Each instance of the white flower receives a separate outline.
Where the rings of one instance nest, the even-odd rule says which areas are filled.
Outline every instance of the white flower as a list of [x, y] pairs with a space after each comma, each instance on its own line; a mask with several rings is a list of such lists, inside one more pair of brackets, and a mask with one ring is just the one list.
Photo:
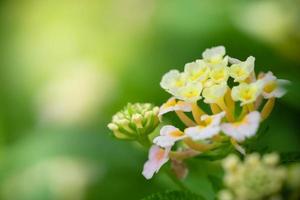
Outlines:
[[225, 112], [220, 112], [222, 113], [217, 113], [219, 114], [208, 116], [210, 115], [205, 115], [201, 116], [201, 120], [203, 123], [203, 125], [200, 125], [193, 127], [188, 128], [185, 130], [185, 134], [190, 137], [194, 140], [201, 140], [210, 138], [219, 133], [221, 129], [220, 128], [220, 124], [222, 119], [225, 115]]
[[184, 133], [177, 128], [173, 126], [169, 125], [165, 125], [167, 126], [162, 127], [160, 131], [160, 136], [156, 136], [158, 137], [154, 138], [153, 143], [161, 147], [165, 147], [164, 148], [168, 147], [172, 147], [175, 143], [175, 142], [183, 139], [187, 136]]
[[201, 83], [197, 82], [198, 83], [189, 83], [185, 86], [180, 88], [176, 91], [174, 92], [174, 96], [178, 99], [188, 102], [192, 103], [196, 102], [201, 98], [200, 94], [201, 96], [202, 89], [203, 87]]
[[224, 83], [212, 85], [212, 86], [203, 89], [202, 95], [204, 98], [204, 102], [209, 104], [212, 103], [216, 103], [220, 101], [224, 96], [226, 92], [228, 87], [226, 82], [224, 82]]
[[149, 151], [148, 160], [144, 165], [143, 172], [142, 171], [143, 176], [147, 179], [151, 179], [153, 176], [155, 172], [156, 174], [159, 170], [169, 159], [168, 155], [170, 151], [170, 148], [163, 149], [155, 145], [153, 145], [150, 149]]
[[173, 111], [179, 111], [190, 112], [192, 110], [191, 105], [192, 104], [182, 101], [176, 101], [176, 98], [174, 97], [172, 97], [165, 103], [160, 107], [159, 113], [158, 115], [160, 116], [166, 113]]
[[238, 141], [240, 142], [245, 140], [245, 139], [255, 135], [260, 123], [260, 113], [256, 111], [253, 111], [247, 115], [239, 122], [229, 123], [225, 123], [221, 124], [221, 130], [227, 135], [232, 137]]
[[214, 47], [206, 49], [202, 54], [203, 59], [207, 62], [213, 64], [217, 64], [222, 62], [223, 60], [223, 56], [224, 56], [226, 52], [225, 51], [225, 47], [223, 46], [216, 46], [218, 47]]
[[278, 79], [274, 76], [272, 72], [268, 72], [261, 80], [264, 82], [263, 93], [264, 98], [268, 99], [273, 97], [278, 98], [282, 97], [286, 92], [286, 88], [285, 90], [284, 86], [290, 83], [288, 80]]
[[243, 105], [255, 102], [258, 96], [262, 93], [263, 85], [263, 81], [259, 80], [258, 81], [248, 84], [246, 83], [242, 83], [239, 85], [232, 88], [231, 96], [234, 101], [241, 101], [241, 106], [243, 106]]
[[161, 87], [170, 93], [173, 94], [173, 91], [179, 88], [184, 86], [186, 83], [186, 79], [184, 74], [179, 72], [178, 70], [171, 70], [165, 74], [162, 79], [160, 83]]
[[193, 81], [198, 81], [202, 82], [206, 80], [207, 80], [210, 70], [210, 69], [207, 63], [206, 63], [202, 60], [196, 60], [195, 62], [187, 63], [184, 68], [184, 72], [185, 72], [188, 79], [188, 80]]
[[217, 65], [215, 65], [211, 70], [209, 75], [212, 81], [216, 83], [220, 83], [227, 82], [228, 78], [229, 78], [228, 67], [221, 64]]
[[236, 82], [240, 82], [243, 81], [248, 78], [253, 71], [254, 69], [254, 65], [255, 59], [253, 56], [249, 56], [246, 60], [247, 61], [240, 61], [237, 59], [233, 58], [229, 58], [229, 62], [233, 63], [230, 68], [229, 73], [232, 78], [234, 78], [235, 83]]

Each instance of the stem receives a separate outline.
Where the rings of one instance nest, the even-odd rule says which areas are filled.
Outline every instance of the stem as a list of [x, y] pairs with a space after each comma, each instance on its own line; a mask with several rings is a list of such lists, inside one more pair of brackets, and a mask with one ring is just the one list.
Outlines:
[[169, 154], [169, 156], [171, 159], [182, 160], [193, 157], [200, 154], [200, 152], [190, 149], [188, 150], [176, 152], [177, 151], [171, 151]]
[[275, 103], [275, 98], [270, 98], [264, 106], [261, 112], [261, 121], [262, 121], [268, 118], [268, 117], [271, 113], [274, 107]]
[[184, 113], [181, 111], [175, 111], [175, 112], [181, 121], [188, 127], [196, 126], [197, 124], [192, 120]]
[[221, 110], [218, 106], [217, 104], [210, 104], [210, 107], [213, 114], [217, 114], [221, 112]]
[[234, 115], [235, 111], [235, 103], [232, 98], [231, 95], [231, 90], [229, 87], [225, 95], [225, 102], [228, 107], [229, 111]]
[[198, 151], [203, 152], [207, 151], [215, 147], [213, 146], [215, 145], [209, 144], [202, 144], [195, 142], [190, 138], [186, 138], [185, 140], [184, 138], [184, 143], [189, 147], [194, 150]]
[[141, 144], [143, 147], [148, 148], [151, 146], [151, 143], [148, 137], [149, 136], [142, 136], [144, 137], [140, 137], [136, 140], [140, 143], [138, 144]]
[[196, 104], [198, 103], [193, 103], [192, 106], [192, 114], [194, 119], [199, 125], [202, 124], [201, 120], [201, 116], [205, 114], [207, 114]]
[[252, 103], [248, 103], [250, 104], [247, 104], [248, 111], [250, 112], [254, 111], [254, 104]]
[[248, 109], [246, 105], [245, 104], [242, 108], [242, 110], [238, 118], [238, 120], [239, 120], [243, 119], [246, 114], [248, 113]]
[[232, 113], [231, 113], [225, 104], [224, 99], [221, 99], [218, 103], [218, 105], [221, 109], [225, 111], [227, 120], [230, 122], [236, 121], [235, 120]]

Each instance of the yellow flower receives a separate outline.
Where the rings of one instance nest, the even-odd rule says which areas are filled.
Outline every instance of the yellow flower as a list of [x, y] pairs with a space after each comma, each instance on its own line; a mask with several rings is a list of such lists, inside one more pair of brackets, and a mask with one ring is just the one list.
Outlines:
[[268, 99], [271, 98], [275, 97], [278, 98], [282, 97], [286, 92], [286, 88], [285, 90], [284, 86], [290, 83], [288, 80], [280, 79], [278, 79], [274, 76], [272, 72], [268, 72], [261, 80], [264, 82], [263, 93], [264, 98]]
[[223, 58], [225, 54], [226, 53], [225, 48], [224, 46], [216, 46], [218, 47], [214, 47], [206, 49], [202, 54], [202, 56], [204, 60], [205, 61], [211, 64], [218, 64], [222, 62], [223, 60]]
[[206, 63], [202, 60], [196, 60], [195, 62], [187, 63], [184, 68], [184, 71], [186, 75], [188, 80], [191, 81], [199, 81], [203, 82], [203, 81], [207, 80], [210, 70], [210, 69], [207, 63]]
[[171, 70], [165, 74], [162, 79], [160, 83], [161, 87], [170, 93], [173, 94], [173, 91], [177, 89], [186, 85], [186, 78], [184, 73], [181, 73], [177, 70]]
[[230, 57], [229, 62], [233, 63], [230, 68], [229, 73], [232, 78], [234, 78], [234, 81], [237, 82], [241, 82], [248, 78], [253, 71], [254, 69], [254, 65], [255, 59], [253, 56], [249, 56], [246, 60], [246, 61], [243, 62], [236, 59], [231, 58]]
[[229, 77], [228, 69], [229, 68], [221, 64], [214, 66], [211, 70], [210, 74], [209, 74], [212, 81], [216, 83], [228, 82], [227, 81]]
[[197, 102], [201, 97], [202, 88], [203, 88], [202, 84], [198, 82], [199, 83], [189, 83], [185, 86], [180, 88], [176, 91], [175, 90], [174, 96], [178, 99], [191, 103]]
[[255, 102], [257, 98], [262, 92], [263, 82], [259, 80], [253, 83], [248, 84], [246, 83], [242, 83], [239, 85], [232, 88], [231, 96], [234, 101], [241, 101], [241, 106], [243, 106], [243, 105]]
[[224, 96], [226, 92], [228, 87], [226, 82], [224, 82], [220, 84], [216, 84], [211, 86], [204, 89], [202, 95], [204, 98], [204, 102], [209, 104], [212, 103], [218, 103]]

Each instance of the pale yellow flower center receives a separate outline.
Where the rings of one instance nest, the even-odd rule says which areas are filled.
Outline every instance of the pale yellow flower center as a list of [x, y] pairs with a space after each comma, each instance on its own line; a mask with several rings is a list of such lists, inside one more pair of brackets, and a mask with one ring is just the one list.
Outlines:
[[276, 81], [272, 81], [267, 84], [265, 86], [263, 90], [265, 91], [263, 92], [269, 93], [273, 92], [277, 87], [277, 85]]

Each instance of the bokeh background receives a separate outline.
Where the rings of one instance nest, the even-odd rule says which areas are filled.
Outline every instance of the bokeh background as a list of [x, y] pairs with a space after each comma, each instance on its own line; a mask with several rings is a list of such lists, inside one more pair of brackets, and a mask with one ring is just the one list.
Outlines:
[[[287, 95], [278, 101], [272, 116], [267, 122], [269, 129], [260, 142], [273, 151], [283, 152], [298, 151], [300, 146], [300, 75], [300, 2], [296, 0], [270, 0], [266, 1], [226, 0], [164, 0], [84, 0], [5, 0], [0, 2], [0, 200], [48, 200], [139, 199], [154, 192], [177, 188], [162, 174], [147, 182], [141, 175], [143, 163], [146, 159], [146, 153], [136, 145], [114, 140], [106, 126], [112, 115], [129, 102], [150, 102], [160, 106], [169, 96], [158, 86], [162, 75], [169, 70], [176, 68], [182, 70], [185, 63], [200, 58], [202, 51], [206, 48], [218, 45], [224, 45], [229, 55], [242, 59], [252, 55], [256, 57], [256, 69], [265, 71], [272, 70], [278, 77], [291, 80], [292, 84]], [[201, 194], [209, 199], [213, 199], [213, 189], [206, 175], [207, 170], [213, 173], [214, 168], [204, 163], [197, 170], [199, 175], [193, 181]]]

